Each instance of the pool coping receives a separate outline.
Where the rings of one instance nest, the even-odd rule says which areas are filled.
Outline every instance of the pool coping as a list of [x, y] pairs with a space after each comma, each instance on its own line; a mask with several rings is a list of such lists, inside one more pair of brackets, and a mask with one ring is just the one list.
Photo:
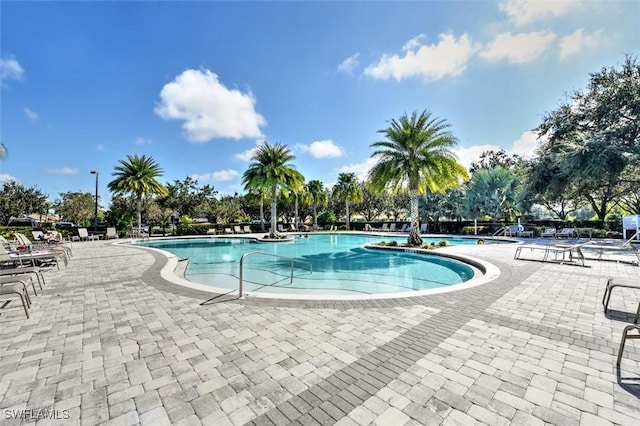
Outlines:
[[[156, 263], [164, 259], [164, 265], [158, 265], [160, 278], [167, 284], [180, 288], [201, 293], [199, 296], [207, 295], [213, 298], [220, 296], [233, 296], [237, 301], [255, 300], [297, 302], [360, 302], [408, 299], [445, 293], [461, 291], [483, 285], [495, 280], [500, 276], [501, 272], [500, 268], [488, 261], [475, 257], [449, 252], [454, 246], [443, 247], [436, 250], [430, 250], [419, 248], [395, 246], [384, 246], [366, 247], [372, 249], [384, 249], [409, 252], [444, 257], [460, 261], [474, 267], [482, 272], [482, 276], [454, 285], [411, 292], [359, 295], [314, 295], [267, 293], [245, 293], [244, 298], [238, 298], [236, 289], [231, 289], [216, 287], [195, 283], [178, 276], [175, 272], [180, 262], [185, 261], [173, 254], [161, 249], [131, 244], [135, 239], [119, 242], [114, 244], [126, 244], [131, 247], [139, 248], [160, 255], [156, 259]], [[256, 239], [250, 233], [245, 235], [158, 237], [157, 240], [164, 239], [235, 238]], [[368, 233], [348, 232], [352, 235], [372, 235]], [[404, 234], [385, 233], [381, 235], [398, 236], [403, 236]], [[338, 231], [331, 234], [340, 234]], [[441, 235], [435, 238], [444, 238]], [[365, 246], [374, 244], [370, 243]]]

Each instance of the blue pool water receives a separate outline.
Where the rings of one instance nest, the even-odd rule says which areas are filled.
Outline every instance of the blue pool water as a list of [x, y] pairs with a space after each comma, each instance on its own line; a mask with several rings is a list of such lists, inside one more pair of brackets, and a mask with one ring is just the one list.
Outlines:
[[[260, 242], [246, 238], [209, 238], [148, 241], [139, 244], [164, 250], [189, 261], [184, 276], [190, 281], [222, 289], [237, 290], [238, 286], [240, 259], [245, 252], [260, 252], [245, 257], [243, 269], [244, 292], [317, 295], [359, 295], [410, 292], [454, 285], [467, 281], [475, 275], [473, 269], [461, 262], [443, 257], [397, 251], [367, 249], [362, 246], [367, 243], [396, 240], [400, 243], [406, 242], [406, 236], [379, 236], [344, 234], [313, 234], [308, 237], [296, 237], [295, 242]], [[450, 244], [476, 244], [477, 240], [462, 238], [455, 239], [437, 238], [434, 243], [444, 239]], [[292, 281], [291, 279], [291, 260], [270, 256], [265, 253], [296, 259]]]

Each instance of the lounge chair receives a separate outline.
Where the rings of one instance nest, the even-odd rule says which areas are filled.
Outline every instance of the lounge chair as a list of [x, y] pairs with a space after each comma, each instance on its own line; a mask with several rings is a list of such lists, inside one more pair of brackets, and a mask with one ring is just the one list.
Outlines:
[[391, 223], [389, 228], [389, 232], [396, 232], [396, 223]]
[[231, 228], [227, 227], [228, 228], [224, 228], [224, 233], [227, 234], [233, 234], [233, 232]]
[[563, 229], [555, 234], [556, 238], [565, 237], [570, 238], [574, 238], [576, 235], [573, 228], [563, 228]]
[[216, 235], [217, 233], [217, 232], [216, 228], [209, 228], [206, 233], [208, 235]]
[[523, 225], [515, 224], [513, 225], [509, 225], [506, 229], [505, 227], [505, 231], [504, 235], [507, 236], [511, 237], [516, 236], [516, 237], [520, 236], [520, 231], [521, 233], [524, 229]]
[[0, 296], [7, 296], [18, 295], [21, 301], [27, 318], [29, 318], [29, 314], [28, 309], [31, 305], [31, 301], [27, 291], [27, 287], [23, 280], [17, 278], [11, 277], [7, 277], [12, 279], [11, 281], [7, 280], [6, 282], [0, 284]]
[[423, 224], [421, 224], [420, 229], [420, 233], [423, 234], [427, 232], [427, 224], [425, 223]]
[[405, 223], [402, 228], [401, 228], [399, 232], [405, 233], [403, 232], [408, 232], [408, 229], [409, 225]]
[[238, 225], [237, 225], [233, 227], [233, 229], [235, 234], [241, 234], [245, 233], [243, 229]]
[[47, 266], [51, 264], [55, 264], [59, 271], [59, 261], [63, 260], [66, 266], [68, 262], [68, 258], [65, 252], [60, 250], [50, 251], [38, 250], [30, 252], [8, 252], [4, 246], [0, 246], [0, 262], [11, 265], [15, 267], [22, 267], [26, 264], [34, 267], [39, 266]]
[[283, 226], [282, 224], [278, 224], [277, 227], [277, 231], [280, 232], [284, 232]]
[[105, 234], [104, 239], [118, 239], [118, 235], [115, 227], [108, 227]]
[[243, 233], [252, 233], [252, 231], [250, 227], [250, 225], [244, 225], [243, 231], [245, 232]]
[[[98, 239], [97, 237], [92, 234], [90, 236], [86, 228], [78, 228], [78, 235], [81, 241], [85, 241]], [[134, 231], [138, 231], [135, 228]]]
[[[39, 245], [34, 253], [47, 253], [58, 254], [58, 256], [61, 252], [64, 256], [65, 266], [72, 255], [71, 248], [66, 246], [61, 243], [51, 243], [53, 244]], [[21, 244], [28, 247], [32, 247], [33, 245], [31, 241], [23, 234], [19, 233], [15, 233], [16, 240]]]
[[381, 231], [386, 232], [390, 231], [389, 230], [388, 224], [387, 223], [383, 223], [382, 226]]
[[[542, 261], [544, 262], [549, 261], [558, 262], [562, 264], [569, 262], [579, 262], [585, 267], [585, 258], [581, 249], [586, 245], [593, 243], [591, 242], [585, 242], [585, 243], [569, 245], [542, 245], [528, 246], [522, 245], [517, 247], [513, 259], [532, 260], [536, 259], [521, 259], [522, 252], [529, 250], [529, 252], [538, 251], [543, 251], [543, 256]], [[551, 254], [554, 258], [550, 259]]]
[[556, 237], [556, 229], [554, 228], [547, 228], [543, 230], [540, 235], [541, 238], [550, 237]]
[[4, 268], [0, 269], [0, 276], [10, 276], [31, 275], [35, 276], [38, 282], [40, 289], [45, 285], [44, 275], [42, 274], [42, 270], [38, 267], [13, 267], [9, 268]]
[[[622, 288], [627, 288], [637, 290], [640, 296], [640, 283], [632, 281], [609, 278], [606, 286], [602, 302], [603, 304], [605, 315], [608, 311], [608, 307], [613, 289], [617, 287]], [[637, 311], [635, 317], [634, 323], [638, 323], [640, 319], [640, 304], [639, 302]]]
[[[616, 364], [619, 369], [621, 362], [622, 356], [624, 351], [625, 343], [627, 339], [640, 339], [640, 325], [629, 325], [624, 328], [623, 331], [620, 345], [616, 363]], [[637, 334], [630, 334], [628, 333], [633, 330], [635, 330]], [[639, 309], [640, 311], [640, 306]]]

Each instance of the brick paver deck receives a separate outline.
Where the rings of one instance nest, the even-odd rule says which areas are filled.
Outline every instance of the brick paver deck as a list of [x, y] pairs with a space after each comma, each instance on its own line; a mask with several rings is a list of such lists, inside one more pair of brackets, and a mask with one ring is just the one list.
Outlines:
[[[304, 301], [211, 299], [211, 294], [174, 286], [159, 276], [166, 259], [161, 255], [138, 248], [98, 241], [74, 244], [74, 256], [66, 269], [46, 272], [47, 287], [35, 298], [28, 321], [20, 309], [0, 310], [0, 424], [213, 425], [327, 425], [536, 424], [573, 425], [640, 425], [640, 341], [628, 341], [620, 373], [614, 368], [621, 330], [632, 320], [640, 295], [629, 289], [619, 289], [611, 302], [612, 313], [604, 315], [601, 300], [607, 277], [640, 278], [640, 267], [621, 263], [587, 260], [588, 268], [512, 259], [515, 247], [507, 245], [460, 246], [445, 249], [488, 260], [499, 267], [502, 275], [491, 283], [461, 291], [403, 299], [360, 301]], [[59, 419], [43, 419], [48, 414]]]

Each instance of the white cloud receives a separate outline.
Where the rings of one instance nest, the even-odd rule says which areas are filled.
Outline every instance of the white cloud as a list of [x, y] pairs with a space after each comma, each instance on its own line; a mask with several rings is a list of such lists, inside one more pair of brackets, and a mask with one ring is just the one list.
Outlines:
[[138, 137], [134, 140], [134, 144], [138, 146], [149, 145], [153, 144], [152, 143], [152, 141], [148, 139], [146, 139], [142, 137]]
[[31, 121], [35, 121], [39, 118], [39, 114], [38, 114], [29, 108], [25, 106], [24, 111], [27, 116]]
[[326, 140], [315, 141], [308, 145], [300, 144], [296, 144], [295, 148], [305, 152], [309, 152], [314, 158], [333, 158], [342, 157], [344, 153], [342, 149], [331, 140], [328, 139]]
[[353, 74], [356, 68], [358, 67], [359, 63], [358, 56], [359, 58], [359, 53], [357, 53], [353, 55], [344, 60], [341, 64], [338, 65], [338, 70], [339, 72], [343, 72], [349, 74]]
[[17, 80], [21, 80], [24, 74], [24, 70], [16, 59], [12, 57], [13, 58], [5, 59], [0, 58], [0, 80], [8, 80], [12, 79]]
[[231, 169], [219, 171], [213, 173], [197, 174], [191, 175], [192, 178], [200, 182], [212, 181], [215, 182], [226, 182], [231, 181], [237, 178], [240, 174], [236, 171]]
[[369, 172], [372, 167], [377, 163], [377, 159], [373, 157], [369, 157], [369, 158], [362, 162], [343, 166], [340, 170], [341, 173], [354, 173], [359, 180], [366, 180]]
[[503, 12], [505, 12], [512, 22], [516, 25], [525, 25], [538, 20], [557, 17], [566, 13], [572, 8], [574, 4], [577, 4], [577, 0], [549, 0], [545, 1], [537, 0], [509, 0], [500, 4], [499, 8]]
[[578, 29], [573, 33], [560, 39], [560, 59], [562, 60], [569, 56], [580, 52], [586, 49], [592, 49], [604, 45], [608, 43], [608, 39], [601, 31], [597, 31], [590, 34], [583, 33], [583, 29]]
[[524, 131], [518, 140], [514, 141], [510, 150], [509, 151], [510, 154], [515, 154], [519, 155], [523, 157], [532, 157], [535, 153], [535, 151], [540, 143], [546, 139], [544, 136], [539, 136], [537, 132], [533, 131]]
[[395, 54], [391, 56], [385, 55], [375, 64], [369, 66], [364, 70], [365, 75], [380, 79], [388, 79], [392, 77], [399, 81], [405, 78], [414, 77], [422, 77], [431, 81], [438, 80], [448, 76], [456, 76], [461, 74], [465, 69], [468, 61], [477, 48], [473, 43], [468, 35], [464, 34], [458, 38], [450, 34], [439, 34], [439, 43], [427, 45], [423, 43], [424, 36], [422, 35], [408, 41], [403, 47], [404, 55]]
[[12, 181], [19, 182], [16, 178], [10, 175], [0, 173], [0, 182], [10, 182]]
[[160, 93], [161, 102], [153, 111], [165, 120], [175, 119], [184, 121], [182, 126], [185, 132], [186, 138], [192, 142], [203, 143], [216, 138], [227, 138], [240, 139], [250, 137], [262, 137], [260, 127], [266, 124], [265, 119], [255, 111], [255, 99], [251, 92], [244, 93], [239, 90], [226, 88], [219, 80], [216, 74], [208, 70], [196, 70], [188, 69], [181, 74], [172, 82], [165, 85]]
[[511, 147], [507, 148], [503, 148], [497, 145], [490, 144], [476, 145], [466, 148], [455, 149], [454, 152], [458, 158], [458, 162], [468, 168], [469, 168], [472, 162], [477, 162], [480, 158], [481, 154], [487, 151], [498, 151], [502, 149], [509, 155], [518, 155], [527, 158], [534, 156], [538, 144], [545, 138], [541, 137], [539, 138], [537, 133], [533, 131], [525, 131], [517, 140], [512, 143]]
[[497, 61], [502, 59], [506, 59], [512, 63], [522, 63], [530, 61], [540, 56], [551, 43], [556, 39], [556, 35], [552, 32], [546, 31], [523, 33], [513, 35], [509, 32], [500, 34], [482, 51], [480, 52], [480, 56], [489, 61]]
[[257, 140], [254, 147], [242, 152], [242, 153], [235, 154], [234, 157], [242, 161], [248, 162], [251, 161], [256, 152], [258, 148], [264, 141], [260, 140]]
[[105, 149], [104, 145], [100, 144], [97, 144], [96, 146], [96, 150], [101, 151], [103, 151]]
[[80, 172], [76, 169], [69, 168], [67, 167], [62, 167], [64, 168], [52, 169], [46, 169], [46, 172], [51, 174], [68, 175], [74, 175], [79, 173]]

